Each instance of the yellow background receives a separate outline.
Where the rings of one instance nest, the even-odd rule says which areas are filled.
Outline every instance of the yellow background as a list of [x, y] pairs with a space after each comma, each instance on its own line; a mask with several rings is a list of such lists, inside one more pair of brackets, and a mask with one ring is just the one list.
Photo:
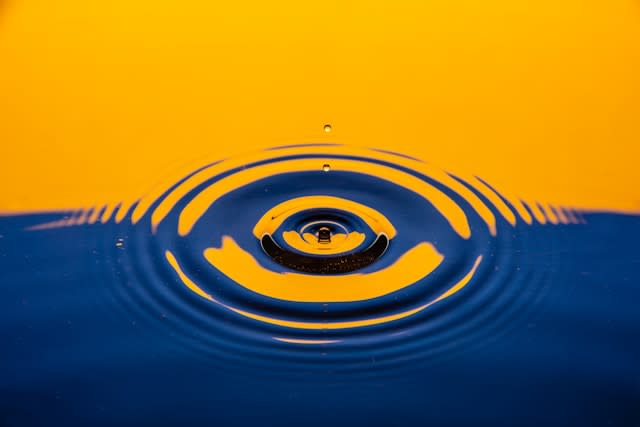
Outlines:
[[[640, 4], [637, 0], [407, 1], [293, 1], [289, 2], [195, 1], [38, 1], [0, 0], [0, 211], [84, 207], [138, 196], [174, 167], [204, 158], [223, 157], [264, 146], [321, 141], [378, 147], [414, 155], [457, 173], [475, 173], [506, 192], [554, 203], [593, 208], [640, 210]], [[325, 122], [334, 125], [331, 134], [322, 132]]]

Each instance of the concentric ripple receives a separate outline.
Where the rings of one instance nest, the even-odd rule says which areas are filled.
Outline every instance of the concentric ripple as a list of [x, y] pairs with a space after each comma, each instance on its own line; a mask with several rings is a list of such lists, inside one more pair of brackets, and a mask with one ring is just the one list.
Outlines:
[[535, 253], [550, 241], [543, 230], [551, 225], [568, 225], [582, 222], [577, 211], [525, 202], [499, 194], [485, 182], [473, 177], [463, 180], [419, 160], [389, 152], [338, 145], [306, 145], [274, 148], [209, 164], [127, 206], [83, 215], [109, 222], [112, 213], [120, 234], [127, 236], [126, 250], [120, 262], [129, 277], [134, 271], [140, 285], [115, 291], [138, 311], [171, 313], [173, 334], [204, 354], [214, 352], [246, 358], [316, 363], [319, 356], [308, 349], [322, 347], [322, 355], [354, 369], [374, 351], [380, 363], [396, 363], [443, 354], [454, 348], [466, 349], [506, 330], [533, 310], [546, 289], [543, 279], [527, 269], [526, 253]]

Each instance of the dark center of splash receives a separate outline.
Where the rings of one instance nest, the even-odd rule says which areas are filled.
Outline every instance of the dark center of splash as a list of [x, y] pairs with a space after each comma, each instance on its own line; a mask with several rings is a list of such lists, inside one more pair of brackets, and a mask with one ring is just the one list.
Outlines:
[[[284, 211], [270, 217], [271, 221], [278, 221], [280, 225], [264, 228], [260, 241], [263, 250], [270, 258], [280, 265], [288, 269], [310, 274], [322, 274], [327, 275], [349, 273], [369, 266], [382, 256], [389, 244], [389, 236], [381, 230], [374, 231], [370, 226], [376, 220], [363, 218], [363, 214], [348, 203], [343, 205], [334, 201], [334, 207], [325, 199], [304, 199], [285, 207]], [[314, 205], [314, 202], [324, 203], [324, 205]]]
[[[346, 273], [352, 272], [368, 266], [377, 260], [386, 250], [388, 246], [388, 240], [382, 233], [370, 247], [361, 252], [332, 257], [322, 257], [300, 254], [280, 248], [269, 235], [263, 236], [261, 243], [263, 250], [275, 261], [279, 264], [291, 269], [305, 273], [316, 274], [324, 274], [328, 275]], [[327, 234], [326, 240], [330, 240], [330, 231], [326, 229], [321, 231]], [[320, 236], [317, 241], [320, 242]]]

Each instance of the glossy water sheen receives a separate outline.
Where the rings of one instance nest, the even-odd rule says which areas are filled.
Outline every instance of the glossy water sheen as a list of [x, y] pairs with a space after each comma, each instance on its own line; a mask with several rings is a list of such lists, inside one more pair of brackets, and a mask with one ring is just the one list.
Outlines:
[[[640, 252], [640, 216], [595, 212], [507, 198], [480, 178], [462, 179], [421, 161], [394, 153], [335, 145], [308, 145], [276, 148], [206, 164], [181, 179], [162, 185], [135, 203], [69, 212], [35, 213], [0, 217], [0, 338], [0, 425], [364, 425], [637, 425], [640, 421]], [[264, 236], [295, 259], [318, 264], [344, 258], [347, 264], [384, 237], [389, 244], [375, 258], [348, 271], [292, 269], [265, 251]], [[319, 227], [331, 229], [331, 243], [317, 241]]]

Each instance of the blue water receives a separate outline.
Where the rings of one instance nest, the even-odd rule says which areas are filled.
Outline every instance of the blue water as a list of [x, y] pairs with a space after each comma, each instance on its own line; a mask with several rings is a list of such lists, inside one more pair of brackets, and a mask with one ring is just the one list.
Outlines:
[[[391, 190], [386, 183], [362, 182], [362, 177], [347, 172], [330, 176], [302, 174], [285, 186], [282, 175], [259, 181], [227, 195], [199, 221], [189, 237], [175, 236], [176, 211], [152, 235], [148, 214], [134, 226], [130, 220], [34, 230], [28, 227], [62, 219], [66, 212], [0, 216], [0, 426], [85, 425], [346, 426], [466, 425], [509, 426], [640, 426], [640, 216], [586, 212], [579, 224], [509, 224], [496, 213], [498, 233], [492, 237], [477, 216], [468, 215], [474, 238], [466, 240], [451, 234], [431, 205], [421, 205], [412, 192]], [[446, 262], [424, 283], [375, 301], [328, 304], [305, 304], [277, 301], [239, 287], [198, 258], [204, 246], [219, 246], [222, 233], [232, 235], [267, 268], [282, 272], [283, 268], [267, 258], [245, 230], [264, 212], [251, 204], [271, 206], [294, 195], [302, 195], [311, 186], [382, 208], [399, 231], [383, 258], [363, 272], [384, 268], [419, 240], [435, 241]], [[354, 330], [291, 330], [240, 316], [194, 294], [182, 284], [163, 256], [166, 247], [181, 255], [185, 272], [214, 296], [230, 305], [280, 318], [309, 321], [348, 320], [401, 311], [432, 299], [463, 274], [479, 253], [484, 257], [476, 275], [464, 290], [407, 319]], [[328, 344], [300, 345], [275, 341], [273, 337], [332, 340]]]

